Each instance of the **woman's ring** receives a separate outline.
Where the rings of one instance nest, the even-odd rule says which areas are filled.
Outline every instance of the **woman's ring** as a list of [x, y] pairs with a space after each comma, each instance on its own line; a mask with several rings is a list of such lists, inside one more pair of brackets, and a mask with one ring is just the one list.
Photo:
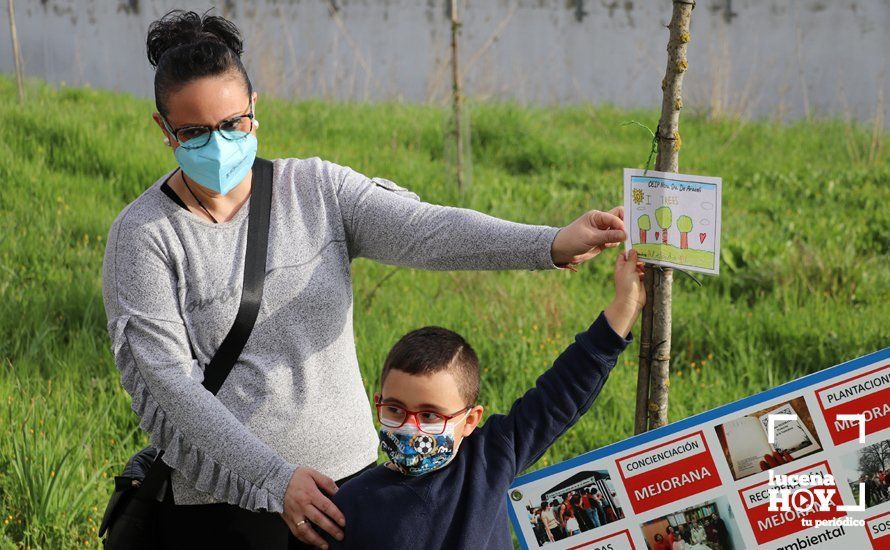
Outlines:
[[308, 522], [306, 521], [308, 520], [304, 519], [296, 523], [295, 527], [298, 528], [302, 525]]

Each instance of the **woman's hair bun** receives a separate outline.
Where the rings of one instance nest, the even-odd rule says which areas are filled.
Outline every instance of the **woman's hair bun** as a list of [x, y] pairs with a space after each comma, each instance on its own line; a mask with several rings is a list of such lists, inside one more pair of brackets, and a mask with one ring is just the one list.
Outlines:
[[161, 18], [152, 23], [149, 28], [147, 38], [147, 54], [149, 62], [153, 67], [157, 67], [164, 54], [170, 50], [179, 46], [197, 44], [209, 42], [219, 42], [231, 49], [234, 54], [239, 57], [243, 51], [243, 43], [241, 35], [236, 26], [231, 22], [223, 17], [204, 14], [200, 15], [194, 11], [171, 10]]

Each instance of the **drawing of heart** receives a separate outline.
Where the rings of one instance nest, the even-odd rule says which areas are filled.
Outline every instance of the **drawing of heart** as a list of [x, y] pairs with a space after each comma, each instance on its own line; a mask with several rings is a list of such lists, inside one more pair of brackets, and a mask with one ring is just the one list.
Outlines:
[[706, 233], [699, 233], [700, 243], [703, 243], [706, 238]]
[[655, 232], [655, 237], [656, 241], [658, 240], [660, 236], [660, 232], [655, 231], [657, 232]]

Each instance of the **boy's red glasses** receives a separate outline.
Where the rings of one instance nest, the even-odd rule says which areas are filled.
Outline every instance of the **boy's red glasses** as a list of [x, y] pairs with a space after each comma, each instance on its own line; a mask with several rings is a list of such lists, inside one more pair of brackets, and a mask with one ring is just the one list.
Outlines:
[[414, 423], [421, 432], [433, 435], [443, 434], [447, 426], [448, 421], [461, 415], [473, 407], [468, 405], [455, 413], [447, 415], [432, 411], [414, 411], [394, 404], [382, 403], [378, 396], [375, 401], [378, 420], [382, 425], [391, 428], [397, 428], [403, 426], [410, 418], [414, 418]]

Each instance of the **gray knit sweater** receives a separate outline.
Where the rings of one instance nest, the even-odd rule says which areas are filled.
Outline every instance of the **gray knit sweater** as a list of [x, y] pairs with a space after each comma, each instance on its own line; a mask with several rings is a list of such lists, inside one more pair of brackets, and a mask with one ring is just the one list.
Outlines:
[[[216, 397], [202, 387], [203, 372], [233, 322], [240, 302], [249, 199], [230, 221], [214, 225], [177, 205], [159, 189], [166, 174], [121, 211], [110, 229], [103, 264], [103, 296], [112, 350], [124, 386], [153, 446], [166, 450], [162, 460], [171, 466], [174, 498], [177, 504], [230, 503], [251, 510], [283, 511], [283, 494], [296, 467], [311, 467], [334, 479], [344, 478], [376, 460], [378, 442], [357, 361], [353, 333], [353, 296], [349, 262], [360, 256], [388, 264], [427, 269], [554, 269], [550, 251], [558, 228], [508, 222], [470, 210], [429, 204], [388, 180], [367, 177], [347, 167], [315, 158], [275, 160], [270, 234], [264, 294], [255, 327], [237, 363]], [[189, 343], [193, 346], [198, 360], [192, 360]]]

